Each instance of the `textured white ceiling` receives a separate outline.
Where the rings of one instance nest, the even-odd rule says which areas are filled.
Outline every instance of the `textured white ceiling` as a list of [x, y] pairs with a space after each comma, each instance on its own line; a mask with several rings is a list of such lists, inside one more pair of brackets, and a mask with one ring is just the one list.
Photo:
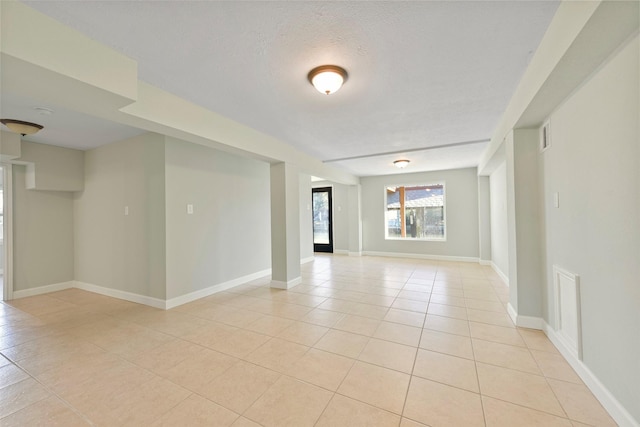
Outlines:
[[[132, 1], [24, 1], [29, 5], [138, 61], [140, 79], [273, 136], [323, 160], [335, 159], [489, 139], [496, 125], [556, 9], [557, 1], [294, 2]], [[321, 64], [338, 64], [349, 71], [349, 78], [342, 90], [331, 96], [322, 96], [311, 87], [306, 77], [309, 70]], [[450, 163], [455, 163], [460, 150], [448, 150]], [[373, 175], [371, 167], [352, 167]], [[418, 161], [412, 163], [413, 171], [421, 170]], [[346, 168], [351, 161], [334, 163]]]
[[[3, 118], [9, 118], [32, 122], [45, 127], [37, 133], [22, 138], [28, 141], [84, 150], [94, 148], [109, 143], [129, 138], [144, 133], [145, 131], [98, 118], [78, 112], [73, 111], [28, 97], [10, 92], [4, 91], [0, 100], [0, 113]], [[42, 107], [52, 110], [52, 115], [43, 115], [33, 107]]]

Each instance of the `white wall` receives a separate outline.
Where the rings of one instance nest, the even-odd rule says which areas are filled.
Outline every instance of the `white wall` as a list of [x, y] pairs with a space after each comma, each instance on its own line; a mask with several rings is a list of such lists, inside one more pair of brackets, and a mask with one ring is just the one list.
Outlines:
[[507, 221], [507, 215], [506, 194], [507, 190], [506, 177], [506, 163], [502, 163], [490, 176], [490, 201], [491, 223], [491, 259], [495, 267], [500, 270], [504, 277], [508, 277], [509, 271]]
[[314, 256], [313, 237], [313, 231], [312, 226], [313, 222], [312, 213], [312, 197], [311, 176], [304, 173], [300, 173], [300, 185], [299, 187], [300, 193], [300, 257], [301, 261], [308, 260]]
[[[505, 139], [505, 149], [507, 180], [507, 213], [509, 249], [508, 254], [510, 294], [509, 299], [510, 313], [540, 319], [543, 309], [541, 284], [543, 280], [542, 246], [543, 224], [540, 213], [539, 136], [537, 129], [514, 129]], [[516, 319], [516, 323], [524, 321]]]
[[479, 260], [483, 263], [491, 262], [491, 217], [490, 186], [490, 180], [489, 176], [482, 176], [478, 175], [478, 212], [479, 234]]
[[21, 152], [19, 160], [27, 163], [27, 188], [39, 190], [66, 191], [78, 191], [83, 189], [84, 179], [84, 155], [83, 151], [25, 141], [21, 141]]
[[[167, 299], [173, 298], [258, 272], [271, 268], [270, 178], [269, 164], [255, 160], [236, 156], [206, 147], [167, 137], [165, 154], [166, 164], [166, 257]], [[193, 204], [193, 215], [187, 215], [186, 204]]]
[[[362, 196], [363, 252], [378, 252], [471, 258], [477, 258], [479, 254], [478, 197], [478, 181], [476, 168], [461, 169], [408, 174], [367, 177], [361, 178]], [[389, 185], [403, 185], [436, 183], [445, 182], [447, 240], [443, 242], [439, 241], [411, 241], [385, 240], [385, 187]]]
[[14, 242], [13, 249], [14, 271], [14, 291], [19, 291], [74, 280], [74, 229], [73, 192], [28, 190], [25, 185], [26, 177], [26, 168], [22, 165], [13, 165], [13, 203], [14, 209], [13, 224]]
[[[551, 115], [551, 147], [542, 154], [543, 204], [546, 228], [544, 253], [546, 257], [545, 320], [553, 325], [553, 306], [551, 296], [553, 264], [580, 275], [582, 312], [583, 356], [585, 364], [636, 420], [640, 421], [640, 214], [639, 55], [640, 47], [637, 35], [592, 78]], [[560, 208], [553, 208], [553, 195], [559, 192]]]
[[[85, 152], [85, 189], [76, 194], [74, 205], [75, 265], [75, 280], [103, 287], [161, 299], [165, 299], [165, 209], [164, 186], [164, 136], [149, 133], [130, 139], [110, 144]], [[128, 215], [123, 211], [128, 205]]]
[[333, 187], [332, 197], [333, 199], [333, 222], [334, 252], [343, 253], [347, 253], [349, 248], [349, 219], [348, 212], [349, 200], [348, 187], [349, 186], [337, 183], [330, 183]]

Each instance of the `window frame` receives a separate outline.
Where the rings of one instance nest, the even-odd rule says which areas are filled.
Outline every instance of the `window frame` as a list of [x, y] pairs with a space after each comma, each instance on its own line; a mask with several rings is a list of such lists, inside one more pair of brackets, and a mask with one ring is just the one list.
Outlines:
[[[382, 190], [383, 192], [383, 219], [384, 235], [385, 241], [401, 241], [434, 242], [446, 242], [448, 233], [447, 230], [447, 197], [446, 182], [443, 180], [438, 180], [436, 181], [432, 181], [415, 184], [417, 183], [405, 184], [385, 184]], [[442, 238], [424, 238], [402, 237], [397, 237], [389, 236], [388, 231], [387, 206], [387, 188], [392, 187], [406, 187], [431, 186], [435, 186], [437, 185], [441, 185], [443, 190], [443, 212], [444, 232]]]

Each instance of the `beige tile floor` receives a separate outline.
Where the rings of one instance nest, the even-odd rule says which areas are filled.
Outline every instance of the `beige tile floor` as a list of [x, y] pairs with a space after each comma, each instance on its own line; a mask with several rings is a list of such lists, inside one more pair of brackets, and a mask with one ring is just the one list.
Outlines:
[[605, 426], [616, 425], [543, 333], [514, 327], [505, 310], [509, 291], [491, 269], [476, 264], [381, 258], [317, 255], [314, 262], [303, 266], [303, 283], [290, 291], [272, 290], [266, 278], [166, 311], [74, 289], [0, 303], [0, 426], [60, 425], [139, 426], [437, 426]]

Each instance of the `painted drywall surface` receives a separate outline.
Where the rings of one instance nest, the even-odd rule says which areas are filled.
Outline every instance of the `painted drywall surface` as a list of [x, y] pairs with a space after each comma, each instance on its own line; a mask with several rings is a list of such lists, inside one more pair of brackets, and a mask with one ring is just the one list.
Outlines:
[[[134, 60], [95, 41], [41, 13], [36, 12], [28, 6], [16, 2], [2, 3], [2, 34], [3, 38], [2, 51], [16, 58], [31, 62], [58, 74], [72, 76], [79, 81], [96, 88], [115, 93], [132, 100], [136, 98], [137, 65]], [[29, 31], [27, 23], [33, 25]]]
[[490, 201], [491, 223], [491, 259], [495, 266], [507, 277], [509, 276], [508, 241], [507, 226], [507, 217], [506, 194], [507, 190], [506, 177], [506, 164], [504, 163], [490, 175]]
[[348, 200], [348, 186], [334, 182], [328, 181], [318, 181], [313, 183], [312, 187], [316, 188], [323, 187], [332, 187], [332, 216], [333, 244], [334, 252], [344, 252], [348, 251], [349, 239]]
[[[510, 265], [513, 259], [518, 267], [509, 270], [509, 281], [517, 296], [517, 305], [512, 304], [518, 315], [538, 318], [542, 316], [543, 309], [541, 284], [543, 279], [541, 257], [541, 247], [542, 223], [539, 205], [539, 157], [538, 153], [539, 141], [538, 129], [517, 129], [512, 132], [512, 137], [506, 144], [511, 147], [511, 154], [507, 156], [507, 169], [512, 170], [513, 174], [514, 191], [512, 199], [508, 198], [507, 203], [512, 205], [515, 213], [513, 217], [515, 228], [509, 228], [508, 232], [513, 234], [510, 238], [510, 245], [515, 238], [515, 246], [510, 246], [508, 256]], [[512, 303], [515, 295], [510, 295], [510, 300]]]
[[[263, 162], [240, 157], [199, 145], [171, 138], [166, 138], [165, 156], [166, 222], [166, 256], [167, 300], [270, 268], [270, 216], [269, 165]], [[193, 205], [193, 214], [188, 214], [187, 205]]]
[[[477, 258], [479, 253], [478, 224], [478, 181], [476, 168], [461, 169], [408, 174], [403, 174], [361, 178], [362, 196], [363, 251], [388, 252], [424, 255]], [[445, 186], [447, 241], [413, 241], [385, 240], [385, 187], [389, 185], [404, 185], [437, 183], [444, 182]]]
[[361, 198], [361, 186], [359, 185], [350, 185], [348, 188], [348, 213], [349, 223], [348, 227], [349, 241], [349, 254], [359, 256], [362, 251], [362, 224], [361, 217], [362, 213]]
[[337, 251], [341, 253], [348, 252], [349, 248], [349, 186], [337, 183], [333, 183], [333, 191], [332, 195], [333, 199], [333, 219], [334, 251]]
[[13, 258], [14, 262], [14, 290], [24, 290], [74, 280], [74, 227], [73, 193], [67, 192], [29, 190], [25, 188], [26, 168], [22, 165], [13, 165], [13, 198], [14, 214], [13, 218], [14, 236]]
[[[140, 136], [110, 144], [85, 152], [85, 190], [76, 193], [74, 205], [75, 221], [75, 279], [86, 283], [161, 299], [165, 299], [165, 208], [164, 185], [164, 137], [156, 134], [145, 134]], [[125, 206], [128, 212], [125, 216]]]
[[79, 150], [57, 147], [25, 141], [21, 141], [21, 151], [20, 162], [28, 162], [27, 169], [27, 188], [39, 190], [66, 191], [78, 191], [83, 189], [84, 183], [84, 152]]
[[[490, 143], [480, 160], [479, 168], [482, 173], [493, 155], [499, 150], [503, 140], [516, 123], [555, 68], [569, 49], [601, 2], [581, 2], [565, 1], [560, 4], [554, 17], [520, 82], [503, 116], [497, 126]], [[567, 84], [571, 84], [570, 78]]]
[[[546, 229], [546, 306], [545, 320], [554, 325], [552, 294], [552, 266], [556, 264], [569, 271], [580, 275], [582, 312], [583, 361], [636, 420], [640, 422], [640, 367], [638, 363], [640, 351], [640, 285], [640, 188], [639, 81], [639, 44], [637, 36], [605, 65], [551, 116], [551, 147], [543, 153], [544, 208]], [[559, 195], [559, 208], [553, 208], [553, 197], [556, 191]]]
[[0, 2], [2, 10], [2, 52], [6, 54], [2, 63], [3, 81], [18, 92], [40, 99], [48, 99], [73, 110], [89, 112], [95, 116], [215, 148], [221, 148], [264, 160], [269, 159], [295, 164], [305, 172], [350, 184], [357, 184], [358, 178], [308, 155], [281, 141], [222, 116], [137, 79], [137, 63], [116, 51], [93, 41], [79, 33], [19, 2]]
[[20, 135], [12, 132], [2, 131], [0, 133], [0, 162], [9, 161], [20, 157], [21, 151], [21, 142]]
[[478, 210], [479, 232], [479, 259], [483, 261], [491, 261], [491, 225], [490, 192], [490, 178], [487, 176], [478, 176]]
[[314, 256], [313, 236], [312, 201], [312, 197], [311, 176], [304, 173], [300, 173], [300, 256], [301, 260], [304, 260]]
[[516, 232], [516, 211], [515, 196], [516, 192], [515, 177], [515, 153], [513, 141], [513, 130], [506, 137], [504, 141], [505, 162], [506, 176], [506, 198], [505, 202], [507, 207], [507, 240], [508, 262], [508, 271], [510, 284], [509, 303], [517, 314], [518, 309], [518, 288], [517, 283], [518, 271], [518, 260]]
[[285, 163], [270, 164], [270, 185], [271, 239], [271, 262], [272, 286], [279, 288], [287, 288], [300, 278], [300, 206], [299, 169], [293, 165]]

